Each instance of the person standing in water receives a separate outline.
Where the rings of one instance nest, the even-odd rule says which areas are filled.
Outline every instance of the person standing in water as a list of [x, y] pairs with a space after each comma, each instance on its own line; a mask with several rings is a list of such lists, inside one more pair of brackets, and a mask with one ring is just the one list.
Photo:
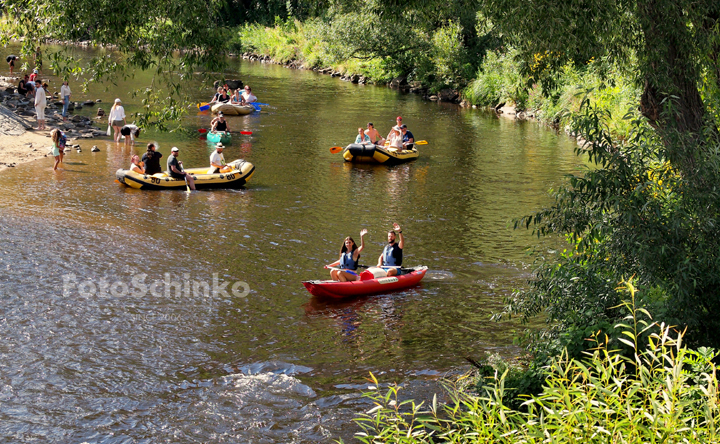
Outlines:
[[[384, 247], [383, 251], [379, 257], [377, 266], [384, 269], [387, 273], [387, 276], [402, 275], [401, 267], [403, 258], [404, 238], [401, 227], [397, 223], [393, 223], [393, 230], [388, 231], [388, 244]], [[397, 238], [400, 242], [395, 242]]]

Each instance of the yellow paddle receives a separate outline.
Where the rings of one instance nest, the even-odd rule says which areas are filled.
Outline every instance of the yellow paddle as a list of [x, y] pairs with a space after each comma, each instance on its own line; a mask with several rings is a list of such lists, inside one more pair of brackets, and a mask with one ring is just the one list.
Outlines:
[[[425, 140], [421, 140], [419, 141], [412, 142], [415, 144], [420, 145], [426, 145], [429, 143]], [[389, 145], [389, 141], [386, 141], [385, 144], [385, 146], [387, 146]]]

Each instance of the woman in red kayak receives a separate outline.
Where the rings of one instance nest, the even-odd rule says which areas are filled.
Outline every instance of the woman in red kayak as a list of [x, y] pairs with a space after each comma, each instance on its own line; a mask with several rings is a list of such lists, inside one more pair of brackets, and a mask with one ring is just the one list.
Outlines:
[[331, 276], [332, 280], [341, 282], [358, 280], [360, 276], [354, 271], [357, 270], [360, 254], [364, 248], [364, 236], [368, 233], [367, 228], [360, 231], [361, 240], [361, 244], [358, 248], [353, 239], [349, 236], [345, 238], [340, 254], [339, 260], [327, 265], [326, 268], [331, 268]]

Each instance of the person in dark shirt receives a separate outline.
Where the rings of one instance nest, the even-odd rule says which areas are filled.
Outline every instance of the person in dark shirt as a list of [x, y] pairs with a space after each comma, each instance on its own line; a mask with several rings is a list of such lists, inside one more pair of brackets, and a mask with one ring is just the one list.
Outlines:
[[[377, 266], [387, 271], [387, 276], [393, 276], [402, 274], [401, 269], [403, 255], [404, 239], [401, 228], [397, 223], [393, 223], [393, 230], [388, 231], [388, 243], [379, 257]], [[396, 236], [395, 231], [397, 231], [397, 237], [400, 241], [396, 243]]]
[[143, 155], [142, 160], [145, 170], [145, 174], [150, 175], [163, 172], [160, 165], [160, 160], [163, 156], [162, 153], [156, 151], [156, 146], [152, 143], [148, 143], [147, 148], [147, 152]]
[[179, 150], [176, 146], [171, 149], [171, 154], [168, 159], [167, 164], [168, 174], [172, 177], [178, 179], [185, 180], [187, 184], [191, 190], [195, 190], [194, 180], [191, 175], [184, 172], [182, 168], [182, 162], [177, 159], [177, 157], [179, 154]]
[[226, 121], [222, 112], [219, 112], [217, 117], [211, 121], [211, 131], [216, 132], [229, 132], [228, 126]]
[[401, 130], [403, 138], [403, 146], [405, 150], [409, 150], [413, 149], [414, 145], [414, 137], [412, 133], [408, 130], [407, 131], [407, 127], [405, 124], [401, 125]]

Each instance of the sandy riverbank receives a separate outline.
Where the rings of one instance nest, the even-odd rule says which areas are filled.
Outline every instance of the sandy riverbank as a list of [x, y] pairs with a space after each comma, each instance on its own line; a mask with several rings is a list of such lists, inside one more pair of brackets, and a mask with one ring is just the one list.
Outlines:
[[[0, 172], [8, 168], [24, 163], [47, 157], [50, 158], [48, 165], [52, 167], [52, 156], [48, 155], [49, 150], [51, 146], [50, 135], [50, 131], [26, 130], [23, 125], [12, 119], [0, 114], [0, 133], [2, 140], [0, 144]], [[32, 122], [25, 120], [29, 124]]]

